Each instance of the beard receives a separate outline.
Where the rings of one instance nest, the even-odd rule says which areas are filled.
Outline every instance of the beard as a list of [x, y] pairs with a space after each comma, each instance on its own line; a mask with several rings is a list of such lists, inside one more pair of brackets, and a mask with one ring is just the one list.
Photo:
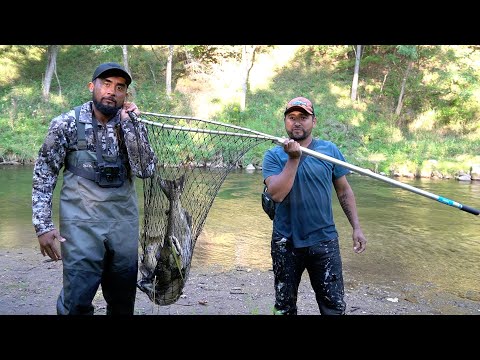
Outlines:
[[287, 131], [287, 133], [290, 139], [292, 139], [298, 142], [307, 139], [311, 132], [308, 132], [302, 129], [300, 133], [297, 128], [296, 131]]
[[93, 98], [92, 99], [93, 103], [98, 111], [100, 111], [103, 115], [108, 116], [114, 116], [121, 108], [121, 106], [115, 106], [107, 105], [103, 104], [100, 100], [100, 102]]

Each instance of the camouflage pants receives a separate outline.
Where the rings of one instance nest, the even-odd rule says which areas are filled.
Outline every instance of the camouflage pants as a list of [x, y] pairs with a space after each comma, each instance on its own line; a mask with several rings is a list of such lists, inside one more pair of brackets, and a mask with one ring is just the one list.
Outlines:
[[341, 315], [345, 314], [346, 305], [344, 301], [344, 289], [341, 259], [338, 238], [303, 248], [294, 248], [291, 240], [283, 237], [274, 231], [272, 235], [271, 248], [271, 255], [273, 264], [275, 293], [275, 314], [297, 315], [297, 301], [298, 289], [303, 272], [306, 268], [309, 276], [311, 285], [315, 293], [317, 304], [322, 315]]

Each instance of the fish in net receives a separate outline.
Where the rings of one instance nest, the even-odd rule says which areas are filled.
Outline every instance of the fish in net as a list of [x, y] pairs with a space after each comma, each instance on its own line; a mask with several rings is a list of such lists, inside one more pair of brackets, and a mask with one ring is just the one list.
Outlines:
[[178, 301], [188, 277], [196, 241], [200, 234], [215, 197], [229, 172], [238, 166], [239, 162], [245, 153], [258, 144], [275, 139], [252, 130], [218, 122], [195, 118], [144, 112], [136, 119], [146, 126], [150, 143], [154, 150], [158, 159], [154, 177], [143, 179], [144, 201], [144, 213], [140, 236], [139, 279], [136, 285], [142, 292], [146, 293], [151, 301], [158, 305], [168, 305]]

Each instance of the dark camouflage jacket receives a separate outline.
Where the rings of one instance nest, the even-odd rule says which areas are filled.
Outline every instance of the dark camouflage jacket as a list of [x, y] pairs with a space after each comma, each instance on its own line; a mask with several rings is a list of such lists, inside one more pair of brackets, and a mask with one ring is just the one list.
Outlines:
[[[51, 121], [45, 140], [39, 151], [38, 157], [34, 165], [32, 196], [33, 223], [36, 234], [39, 236], [55, 228], [52, 219], [52, 206], [53, 192], [55, 188], [60, 170], [64, 167], [67, 153], [78, 150], [77, 143], [77, 133], [75, 117], [75, 110], [62, 114]], [[157, 159], [148, 141], [146, 128], [141, 122], [137, 122], [137, 131], [140, 139], [137, 141], [134, 125], [130, 119], [120, 122], [120, 113], [110, 120], [105, 126], [100, 123], [101, 127], [98, 131], [98, 135], [101, 140], [104, 154], [116, 156], [122, 153], [127, 156], [131, 174], [140, 178], [147, 178], [153, 175]], [[96, 144], [94, 138], [92, 124], [92, 102], [90, 101], [82, 105], [79, 118], [85, 122], [85, 134], [87, 145], [87, 150], [96, 151]]]

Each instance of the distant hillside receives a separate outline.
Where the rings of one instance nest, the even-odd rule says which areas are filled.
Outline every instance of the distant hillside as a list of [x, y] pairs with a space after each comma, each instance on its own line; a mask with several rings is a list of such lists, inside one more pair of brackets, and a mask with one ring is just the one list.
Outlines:
[[[350, 99], [355, 59], [354, 46], [265, 46], [257, 54], [249, 75], [249, 87], [246, 110], [240, 111], [242, 64], [238, 47], [206, 46], [175, 47], [172, 81], [173, 93], [171, 99], [165, 94], [167, 46], [130, 46], [128, 50], [130, 67], [134, 81], [130, 89], [131, 97], [143, 111], [202, 117], [235, 124], [278, 136], [284, 135], [282, 114], [285, 104], [290, 98], [300, 95], [308, 97], [315, 103], [318, 121], [315, 135], [336, 142], [351, 163], [379, 172], [417, 176], [428, 174], [452, 177], [469, 170], [472, 165], [480, 163], [480, 54], [476, 46], [420, 46], [415, 48], [415, 59], [401, 46], [365, 46], [361, 57], [357, 99]], [[46, 47], [1, 45], [0, 53], [0, 162], [15, 161], [23, 163], [33, 161], [46, 133], [49, 122], [55, 116], [90, 98], [86, 87], [93, 70], [101, 61], [122, 61], [121, 46], [92, 47], [85, 45], [62, 46], [57, 59], [56, 73], [51, 85], [49, 103], [42, 101], [41, 86], [46, 67]], [[244, 163], [260, 164], [264, 151], [269, 145], [253, 148], [245, 155]], [[395, 115], [403, 84], [405, 84], [400, 115]]]

